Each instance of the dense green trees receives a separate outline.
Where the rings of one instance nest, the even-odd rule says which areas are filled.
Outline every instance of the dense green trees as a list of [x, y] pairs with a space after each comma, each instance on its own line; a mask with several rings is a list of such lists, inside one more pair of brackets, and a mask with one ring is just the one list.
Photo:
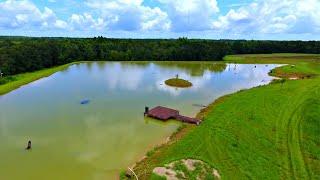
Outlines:
[[221, 60], [226, 54], [241, 54], [264, 53], [320, 53], [320, 41], [256, 41], [234, 40], [189, 40], [185, 38], [180, 38], [176, 40], [172, 39], [112, 39], [100, 37], [94, 38], [35, 38], [13, 37], [0, 37], [0, 70], [6, 75], [14, 74], [31, 71], [80, 60], [131, 61], [180, 61], [202, 61]]

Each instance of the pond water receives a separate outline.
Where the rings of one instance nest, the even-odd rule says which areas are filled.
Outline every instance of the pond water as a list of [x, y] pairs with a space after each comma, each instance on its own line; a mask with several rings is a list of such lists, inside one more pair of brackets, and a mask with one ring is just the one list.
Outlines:
[[[116, 179], [120, 171], [130, 166], [154, 146], [162, 142], [175, 131], [180, 124], [174, 121], [163, 123], [143, 117], [144, 106], [152, 107], [160, 105], [178, 109], [183, 115], [195, 116], [202, 106], [209, 103], [220, 96], [240, 90], [268, 83], [273, 79], [266, 74], [277, 65], [243, 65], [197, 62], [138, 63], [122, 62], [93, 62], [73, 65], [67, 69], [29, 84], [0, 97], [0, 179]], [[180, 77], [193, 83], [193, 87], [186, 89], [178, 89], [164, 85], [165, 80], [176, 76], [177, 73]], [[28, 151], [24, 149], [27, 145], [28, 140], [32, 140], [32, 150]]]

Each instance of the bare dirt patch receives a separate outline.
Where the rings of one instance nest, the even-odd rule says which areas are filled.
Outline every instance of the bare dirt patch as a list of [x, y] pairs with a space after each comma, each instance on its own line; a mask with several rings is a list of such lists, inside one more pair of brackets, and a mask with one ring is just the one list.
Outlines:
[[178, 180], [177, 176], [176, 178], [177, 173], [173, 170], [172, 169], [168, 169], [165, 167], [157, 167], [153, 170], [153, 174], [154, 173], [160, 176], [166, 177], [167, 180]]
[[181, 160], [175, 161], [165, 165], [164, 167], [158, 167], [154, 168], [153, 173], [159, 176], [165, 177], [165, 178], [169, 180], [186, 179], [196, 179], [198, 180], [210, 178], [215, 179], [221, 179], [221, 177], [218, 171], [206, 163], [200, 160], [192, 159], [183, 159]]

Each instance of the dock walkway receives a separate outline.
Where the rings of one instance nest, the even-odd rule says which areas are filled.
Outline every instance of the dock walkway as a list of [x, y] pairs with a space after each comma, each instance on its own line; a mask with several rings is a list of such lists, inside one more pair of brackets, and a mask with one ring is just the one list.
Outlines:
[[180, 121], [183, 122], [199, 125], [201, 122], [202, 121], [198, 119], [185, 116], [179, 114], [179, 111], [174, 109], [169, 108], [160, 106], [158, 106], [150, 110], [149, 109], [147, 106], [144, 115], [145, 113], [145, 116], [151, 117], [159, 120], [166, 121], [170, 119], [175, 119]]

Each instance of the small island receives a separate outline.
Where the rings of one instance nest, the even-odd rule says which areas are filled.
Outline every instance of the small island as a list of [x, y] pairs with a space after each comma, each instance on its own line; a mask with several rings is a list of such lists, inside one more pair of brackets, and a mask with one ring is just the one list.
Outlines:
[[165, 83], [166, 85], [174, 87], [187, 88], [192, 86], [192, 83], [186, 80], [182, 79], [179, 78], [177, 74], [175, 78], [172, 78], [165, 81]]

